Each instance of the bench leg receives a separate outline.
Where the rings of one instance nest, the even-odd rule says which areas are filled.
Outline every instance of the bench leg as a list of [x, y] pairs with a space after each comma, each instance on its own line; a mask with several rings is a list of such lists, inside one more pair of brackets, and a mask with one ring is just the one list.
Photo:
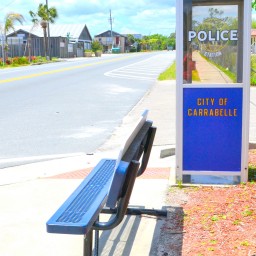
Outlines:
[[[94, 230], [94, 256], [98, 256], [99, 254], [99, 230]], [[99, 221], [99, 217], [98, 215], [97, 221]]]
[[92, 256], [92, 242], [93, 232], [94, 231], [90, 230], [87, 235], [84, 236], [84, 243], [83, 252], [83, 256]]
[[98, 256], [99, 254], [99, 230], [95, 230], [94, 233], [95, 237], [94, 238], [94, 243], [95, 241], [94, 246], [94, 256]]

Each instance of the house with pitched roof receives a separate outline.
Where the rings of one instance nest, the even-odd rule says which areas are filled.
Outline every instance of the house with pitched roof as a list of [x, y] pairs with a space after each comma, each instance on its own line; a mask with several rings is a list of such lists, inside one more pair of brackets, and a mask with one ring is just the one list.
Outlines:
[[102, 44], [104, 53], [105, 52], [111, 52], [109, 51], [115, 52], [119, 52], [123, 53], [126, 52], [127, 44], [127, 37], [118, 33], [114, 31], [109, 30], [102, 33], [95, 36], [94, 35], [94, 40], [96, 40], [100, 42]]
[[[71, 57], [82, 57], [84, 54], [84, 49], [91, 49], [92, 38], [88, 29], [86, 25], [82, 24], [50, 24], [50, 51], [52, 57], [66, 58]], [[8, 56], [12, 57], [17, 56], [44, 56], [44, 39], [43, 30], [40, 25], [36, 26], [15, 26], [16, 31], [8, 34], [7, 38], [9, 49]]]

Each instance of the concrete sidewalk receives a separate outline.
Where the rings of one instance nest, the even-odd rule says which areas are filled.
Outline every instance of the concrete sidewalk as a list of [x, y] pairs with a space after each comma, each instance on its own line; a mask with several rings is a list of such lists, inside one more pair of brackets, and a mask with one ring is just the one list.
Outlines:
[[197, 62], [196, 63], [196, 69], [198, 72], [200, 79], [200, 83], [206, 83], [204, 84], [212, 83], [212, 82], [225, 84], [226, 83], [232, 83], [232, 80], [223, 72], [214, 65], [207, 61], [200, 55], [199, 51], [193, 51], [193, 61]]
[[[153, 87], [125, 118], [122, 125], [115, 131], [112, 137], [91, 156], [83, 154], [67, 158], [32, 164], [0, 170], [0, 198], [1, 202], [0, 221], [1, 232], [0, 237], [1, 244], [0, 251], [1, 256], [82, 256], [83, 236], [47, 234], [45, 223], [81, 182], [81, 178], [78, 174], [85, 170], [89, 170], [103, 157], [116, 157], [119, 147], [122, 143], [123, 139], [129, 131], [137, 117], [145, 108], [150, 110], [149, 119], [153, 119], [157, 132], [148, 168], [142, 179], [137, 179], [130, 204], [135, 206], [159, 209], [166, 205], [165, 198], [168, 187], [168, 175], [159, 179], [158, 172], [166, 169], [168, 173], [175, 162], [174, 157], [159, 158], [161, 151], [175, 146], [175, 101], [176, 97], [175, 88], [175, 81], [156, 82]], [[127, 216], [119, 227], [109, 232], [105, 232], [101, 235], [100, 244], [100, 255], [121, 256], [135, 256], [162, 255], [158, 250], [158, 241], [160, 228], [164, 220], [146, 216], [139, 217]], [[251, 88], [251, 105], [250, 142], [256, 142], [256, 88]]]
[[[149, 119], [153, 120], [158, 129], [147, 171], [141, 179], [137, 179], [130, 203], [130, 205], [141, 207], [160, 209], [165, 205], [165, 197], [168, 186], [168, 180], [171, 163], [174, 157], [160, 158], [160, 150], [172, 147], [175, 143], [175, 82], [167, 81], [156, 84], [128, 115], [123, 121], [122, 125], [115, 131], [112, 137], [91, 156], [83, 154], [71, 157], [14, 167], [0, 170], [0, 198], [1, 202], [0, 221], [1, 232], [0, 237], [1, 244], [0, 249], [0, 255], [7, 256], [51, 256], [74, 256], [82, 255], [83, 249], [83, 236], [48, 234], [46, 230], [46, 222], [57, 209], [81, 182], [81, 177], [77, 174], [85, 170], [89, 170], [102, 158], [107, 157], [116, 158], [119, 148], [134, 122], [144, 109], [150, 109]], [[129, 216], [115, 229], [101, 235], [100, 244], [100, 255], [114, 255], [118, 256], [139, 255], [156, 255], [159, 232], [163, 220], [152, 217], [143, 216], [141, 217]], [[164, 179], [159, 175], [164, 170]]]

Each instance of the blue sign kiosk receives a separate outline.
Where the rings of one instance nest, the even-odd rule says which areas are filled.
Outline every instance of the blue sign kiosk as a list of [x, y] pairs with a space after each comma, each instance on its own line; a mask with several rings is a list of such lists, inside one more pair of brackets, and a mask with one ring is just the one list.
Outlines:
[[245, 0], [176, 0], [177, 12], [177, 23], [176, 36], [177, 44], [177, 132], [176, 155], [176, 180], [181, 180], [186, 183], [234, 184], [247, 181], [248, 171], [249, 121], [250, 65], [250, 42], [251, 20], [251, 1]]

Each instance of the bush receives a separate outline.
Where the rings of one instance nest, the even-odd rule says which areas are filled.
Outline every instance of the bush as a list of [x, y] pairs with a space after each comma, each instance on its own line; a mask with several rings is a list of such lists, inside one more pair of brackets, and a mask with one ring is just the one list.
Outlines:
[[91, 47], [93, 52], [95, 53], [97, 51], [102, 51], [103, 49], [103, 48], [100, 42], [96, 40], [94, 42], [93, 40]]
[[251, 181], [256, 181], [256, 166], [251, 164], [249, 164], [248, 176], [248, 180]]
[[255, 86], [256, 84], [256, 55], [254, 54], [252, 55], [251, 56], [251, 85]]
[[[24, 56], [22, 57], [18, 57], [8, 58], [5, 63], [5, 65], [3, 65], [3, 61], [1, 57], [0, 60], [0, 68], [4, 68], [5, 66], [9, 65], [13, 67], [15, 67], [24, 65], [28, 65], [31, 63], [29, 62], [35, 63], [43, 63], [48, 62], [45, 57], [39, 56], [31, 56], [29, 61], [29, 57]], [[56, 61], [57, 60], [56, 58], [52, 58], [52, 61]]]
[[12, 57], [12, 65], [16, 66], [19, 65], [19, 58], [18, 57], [14, 57], [13, 59]]
[[31, 56], [31, 61], [32, 63], [36, 63], [37, 61], [37, 57], [35, 56]]
[[92, 55], [93, 51], [89, 49], [85, 49], [87, 50], [84, 50], [84, 56], [87, 57], [92, 57]]
[[13, 66], [22, 65], [30, 64], [29, 63], [29, 61], [27, 57], [23, 56], [24, 57], [15, 57], [11, 59], [11, 62]]
[[21, 57], [19, 57], [19, 63], [20, 65], [29, 64], [29, 59], [25, 56]]
[[130, 48], [130, 52], [136, 52], [137, 51], [135, 47], [131, 47], [133, 48]]

